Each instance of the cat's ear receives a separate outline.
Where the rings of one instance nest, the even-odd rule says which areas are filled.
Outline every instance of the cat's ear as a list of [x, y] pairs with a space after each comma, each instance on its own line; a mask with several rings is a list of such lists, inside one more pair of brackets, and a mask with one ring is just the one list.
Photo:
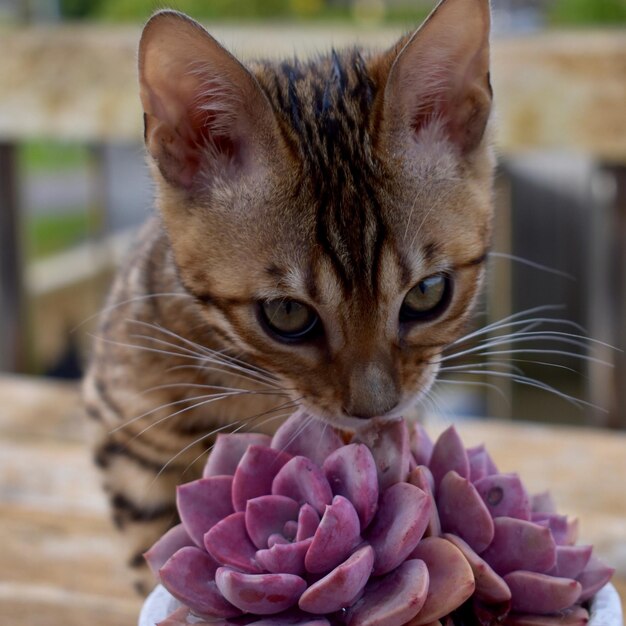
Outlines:
[[184, 15], [173, 11], [163, 11], [154, 15], [145, 26], [139, 46], [139, 70], [140, 92], [144, 113], [144, 132], [147, 148], [166, 180], [174, 185], [189, 189], [200, 179], [204, 180], [213, 173], [235, 173], [254, 166], [273, 145], [276, 123], [269, 101], [253, 76], [239, 61], [219, 44], [201, 25]]
[[384, 94], [383, 113], [384, 125], [392, 134], [409, 132], [418, 133], [432, 123], [442, 125], [448, 138], [465, 155], [480, 145], [490, 113], [492, 94], [489, 77], [489, 47], [490, 15], [489, 0], [442, 0], [426, 21], [407, 41], [403, 39], [390, 55], [392, 59]]

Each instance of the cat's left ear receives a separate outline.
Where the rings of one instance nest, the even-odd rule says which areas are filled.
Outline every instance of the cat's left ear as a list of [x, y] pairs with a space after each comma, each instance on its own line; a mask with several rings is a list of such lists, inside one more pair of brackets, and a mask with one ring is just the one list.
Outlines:
[[464, 154], [468, 154], [481, 144], [491, 110], [492, 92], [489, 77], [489, 49], [490, 15], [489, 0], [442, 0], [426, 21], [408, 40], [404, 40], [390, 54], [390, 68], [384, 93], [383, 112], [383, 128], [392, 135], [412, 133], [417, 134], [433, 123], [442, 125], [448, 139]]
[[140, 92], [144, 113], [146, 146], [165, 179], [174, 186], [190, 190], [215, 176], [232, 175], [251, 170], [270, 154], [277, 155], [278, 139], [277, 125], [269, 100], [250, 71], [212, 37], [200, 24], [183, 14], [169, 10], [156, 13], [145, 26], [139, 46], [139, 70]]

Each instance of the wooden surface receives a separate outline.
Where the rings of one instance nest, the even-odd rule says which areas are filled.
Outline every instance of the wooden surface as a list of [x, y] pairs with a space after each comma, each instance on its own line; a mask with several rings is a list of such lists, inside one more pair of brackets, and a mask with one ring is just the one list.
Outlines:
[[[549, 32], [531, 36], [493, 39], [492, 75], [497, 111], [497, 145], [502, 152], [511, 153], [531, 149], [575, 150], [611, 161], [626, 163], [626, 29], [600, 32]], [[135, 65], [139, 27], [73, 26], [43, 27], [1, 32], [2, 50], [0, 57], [0, 139], [19, 140], [28, 137], [47, 137], [93, 141], [117, 141], [140, 140], [142, 131]], [[232, 27], [219, 25], [208, 27], [218, 39], [243, 58], [291, 56], [296, 52], [299, 56], [357, 43], [379, 47], [388, 46], [402, 33], [399, 29], [328, 25], [305, 26], [281, 25], [253, 25]]]
[[[0, 625], [22, 626], [134, 626], [141, 602], [130, 588], [89, 453], [84, 441], [84, 426], [78, 408], [78, 394], [75, 386], [52, 383], [37, 379], [0, 377]], [[502, 471], [518, 471], [531, 491], [551, 488], [561, 512], [579, 516], [581, 523], [581, 541], [594, 543], [598, 554], [618, 569], [614, 581], [622, 597], [626, 599], [626, 434], [581, 429], [467, 420], [458, 427], [467, 446], [485, 442]], [[431, 432], [438, 432], [445, 424], [426, 424]]]

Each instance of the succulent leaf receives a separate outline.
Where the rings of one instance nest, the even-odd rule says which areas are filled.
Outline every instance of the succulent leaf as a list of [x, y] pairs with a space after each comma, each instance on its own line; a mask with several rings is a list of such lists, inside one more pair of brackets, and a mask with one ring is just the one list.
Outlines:
[[250, 445], [263, 446], [269, 446], [272, 438], [267, 435], [259, 433], [235, 433], [229, 434], [219, 433], [217, 437], [203, 471], [203, 478], [220, 475], [234, 475], [239, 462]]
[[484, 551], [490, 544], [494, 537], [494, 522], [487, 507], [474, 486], [470, 481], [461, 477], [456, 471], [450, 470], [441, 481], [437, 493], [437, 506], [443, 531], [453, 533], [461, 537], [478, 553]]
[[480, 556], [487, 561], [496, 572], [502, 576], [516, 570], [524, 570], [543, 573], [548, 571], [556, 565], [556, 545], [549, 528], [530, 522], [507, 517], [499, 517], [494, 520], [494, 538], [491, 544]]
[[265, 495], [271, 492], [272, 483], [276, 475], [280, 470], [292, 457], [286, 453], [265, 446], [251, 445], [244, 453], [234, 473], [232, 488], [232, 499], [234, 511], [245, 511], [247, 501], [256, 497]]
[[339, 565], [324, 577], [309, 587], [300, 597], [299, 606], [304, 611], [315, 614], [325, 614], [332, 613], [351, 606], [358, 598], [365, 586], [371, 574], [374, 561], [374, 552], [370, 545], [365, 545], [357, 550], [345, 561]]
[[312, 540], [311, 546], [305, 556], [305, 566], [307, 571], [313, 573], [320, 573], [327, 572], [340, 564], [360, 541], [360, 524], [356, 510], [348, 500], [342, 496], [335, 496], [331, 505], [327, 507]]
[[535, 572], [521, 571], [514, 571], [504, 576], [505, 581], [511, 590], [513, 611], [521, 613], [554, 614], [571, 606], [577, 601], [581, 594], [582, 587], [580, 583], [571, 579], [552, 576]]
[[208, 553], [219, 563], [232, 566], [245, 572], [254, 573], [260, 573], [262, 570], [255, 560], [256, 548], [249, 538], [246, 527], [246, 513], [238, 512], [230, 515], [219, 522], [204, 535], [204, 545]]
[[296, 456], [286, 463], [277, 474], [272, 483], [272, 494], [290, 497], [301, 505], [308, 503], [321, 515], [324, 513], [325, 507], [331, 503], [333, 495], [330, 486], [320, 467], [304, 456]]
[[438, 486], [445, 475], [450, 471], [454, 471], [463, 478], [470, 478], [470, 471], [469, 458], [461, 440], [454, 426], [450, 426], [439, 437], [434, 446], [431, 459], [429, 466], [435, 480], [435, 485]]
[[369, 448], [374, 459], [378, 477], [378, 484], [381, 491], [394, 484], [406, 480], [409, 470], [410, 457], [408, 428], [404, 419], [387, 420], [371, 419], [364, 428], [358, 431], [355, 440], [364, 444]]
[[406, 561], [394, 570], [383, 577], [373, 579], [367, 584], [362, 598], [346, 612], [346, 626], [400, 626], [411, 623], [412, 619], [419, 613], [426, 600], [429, 583], [429, 573], [424, 561], [412, 559]]
[[195, 547], [185, 547], [176, 552], [160, 570], [161, 582], [173, 596], [196, 613], [202, 616], [225, 617], [233, 617], [240, 614], [240, 610], [227, 601], [214, 582], [214, 577], [217, 570], [215, 561], [204, 551]]
[[304, 456], [320, 466], [331, 453], [342, 446], [343, 442], [335, 430], [326, 424], [303, 411], [298, 411], [279, 427], [272, 440], [271, 448], [288, 453], [293, 456]]
[[427, 598], [421, 610], [415, 619], [407, 626], [422, 626], [446, 616], [470, 598], [475, 589], [474, 577], [470, 566], [460, 550], [450, 542], [440, 537], [428, 537], [421, 541], [410, 557], [422, 560], [425, 564], [429, 573], [429, 584]]
[[409, 443], [411, 452], [417, 465], [421, 465], [428, 466], [430, 462], [434, 445], [431, 439], [422, 424], [418, 423], [413, 423], [411, 426]]
[[215, 573], [215, 581], [219, 590], [228, 601], [242, 611], [260, 615], [274, 614], [285, 610], [295, 605], [307, 586], [305, 580], [295, 575], [283, 573], [277, 574], [246, 574], [227, 567], [220, 567]]
[[517, 474], [492, 474], [478, 480], [473, 484], [488, 508], [492, 518], [507, 516], [527, 521], [531, 519], [530, 502], [529, 497], [522, 483]]
[[305, 573], [305, 557], [313, 539], [308, 538], [301, 541], [280, 543], [276, 543], [268, 549], [256, 551], [256, 559], [261, 566], [271, 573], [278, 573], [282, 572], [290, 574], [301, 575]]
[[182, 524], [178, 524], [170, 529], [147, 551], [143, 555], [155, 577], [159, 580], [159, 570], [171, 556], [181, 548], [188, 546], [194, 546], [193, 542]]
[[373, 455], [366, 445], [354, 443], [338, 449], [329, 455], [323, 465], [323, 470], [334, 494], [344, 496], [352, 503], [358, 514], [362, 529], [366, 528], [374, 517], [377, 508], [379, 495], [377, 470]]
[[258, 497], [248, 501], [245, 514], [245, 524], [249, 537], [256, 548], [261, 549], [267, 547], [270, 536], [276, 533], [282, 533], [286, 521], [297, 519], [299, 508], [298, 503], [290, 498], [280, 495], [267, 495]]
[[313, 537], [320, 523], [320, 517], [314, 508], [310, 504], [306, 503], [300, 508], [298, 518], [296, 536], [296, 541], [301, 541], [310, 537]]
[[422, 490], [408, 483], [396, 483], [383, 492], [378, 512], [367, 532], [365, 538], [372, 546], [376, 556], [373, 574], [378, 576], [388, 573], [402, 563], [414, 549], [423, 535], [429, 521], [431, 502], [429, 496]]
[[456, 535], [447, 533], [441, 536], [450, 542], [459, 549], [469, 564], [475, 579], [475, 594], [478, 599], [484, 603], [490, 605], [499, 605], [508, 603], [511, 599], [511, 592], [503, 578], [498, 575], [489, 565], [486, 561], [479, 556], [466, 542]]
[[608, 582], [613, 574], [615, 569], [604, 564], [601, 560], [596, 557], [592, 556], [588, 563], [582, 572], [578, 575], [577, 580], [582, 584], [582, 592], [579, 601], [584, 602], [588, 600]]
[[177, 507], [182, 524], [190, 537], [198, 547], [203, 547], [203, 537], [217, 522], [234, 512], [231, 500], [232, 476], [213, 476], [194, 481], [178, 486], [176, 491]]

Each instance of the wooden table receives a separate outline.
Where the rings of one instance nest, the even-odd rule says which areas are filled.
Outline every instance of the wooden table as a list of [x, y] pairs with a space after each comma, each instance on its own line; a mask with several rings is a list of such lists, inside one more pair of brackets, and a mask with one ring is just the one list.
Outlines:
[[[78, 407], [77, 387], [30, 378], [0, 377], [0, 625], [22, 626], [134, 626], [141, 602], [131, 589], [108, 517], [105, 503], [84, 437], [84, 426]], [[484, 442], [503, 471], [518, 471], [531, 491], [551, 488], [561, 511], [580, 517], [582, 524], [581, 541], [594, 543], [598, 554], [617, 568], [614, 584], [626, 599], [626, 435], [594, 430], [486, 421], [465, 421], [457, 424], [467, 446]], [[434, 434], [446, 426], [434, 419], [427, 425]]]

